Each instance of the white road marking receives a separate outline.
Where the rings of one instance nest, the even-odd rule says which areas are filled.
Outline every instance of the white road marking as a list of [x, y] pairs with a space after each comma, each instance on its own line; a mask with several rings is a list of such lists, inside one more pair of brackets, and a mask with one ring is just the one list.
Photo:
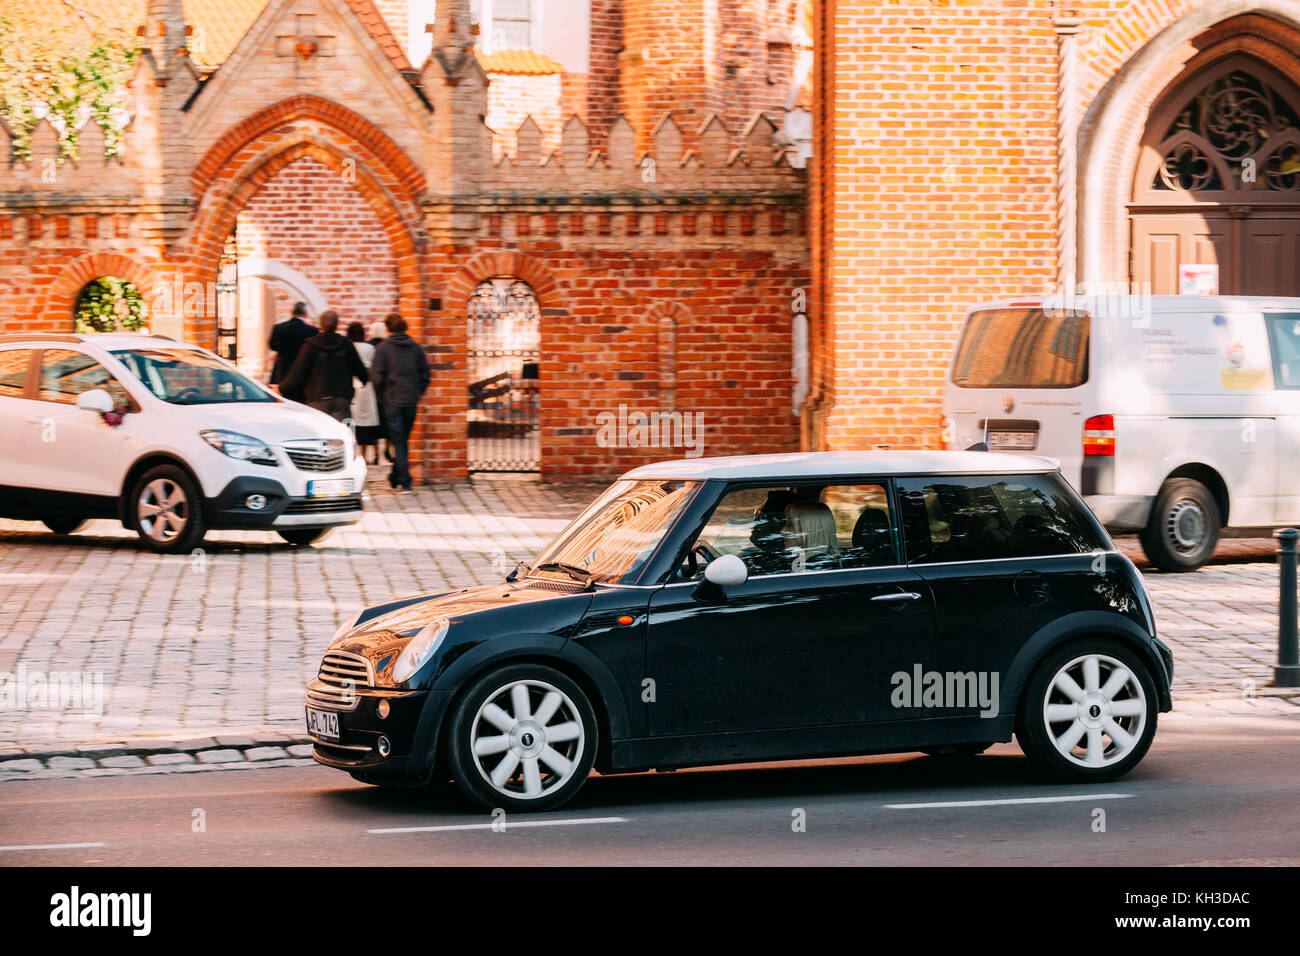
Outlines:
[[86, 843], [53, 844], [45, 845], [26, 845], [0, 846], [0, 852], [7, 851], [26, 851], [72, 849], [105, 847], [106, 843], [98, 842], [90, 842]]
[[1055, 803], [1110, 799], [1132, 798], [1133, 794], [1117, 793], [1097, 793], [1092, 794], [1026, 798], [1018, 798], [920, 803], [885, 805], [890, 809], [956, 808], [1045, 803]]
[[396, 834], [483, 830], [498, 829], [506, 831], [517, 828], [615, 823], [628, 822], [628, 818], [618, 817], [600, 817], [596, 818], [587, 818], [533, 821], [535, 820], [508, 821], [501, 823], [488, 823], [419, 827], [370, 829], [365, 832], [373, 834]]

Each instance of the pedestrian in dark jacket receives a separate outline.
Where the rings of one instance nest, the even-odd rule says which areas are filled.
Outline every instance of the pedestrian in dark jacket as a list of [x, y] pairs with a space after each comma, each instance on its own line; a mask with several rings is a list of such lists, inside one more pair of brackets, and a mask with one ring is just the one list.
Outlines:
[[409, 469], [409, 439], [420, 399], [430, 382], [430, 368], [424, 348], [406, 333], [407, 323], [399, 314], [391, 313], [384, 321], [389, 334], [377, 347], [371, 367], [371, 379], [382, 410], [382, 416], [394, 457], [393, 467], [389, 476], [389, 485], [400, 492], [409, 492], [412, 480]]
[[353, 377], [365, 384], [369, 378], [366, 368], [349, 339], [336, 332], [339, 320], [336, 311], [328, 310], [320, 315], [320, 333], [304, 342], [288, 375], [280, 384], [281, 392], [288, 397], [297, 398], [341, 421], [348, 419], [351, 400], [354, 394]]
[[294, 363], [303, 342], [317, 334], [315, 328], [306, 321], [307, 307], [304, 302], [299, 301], [294, 304], [290, 318], [273, 326], [269, 341], [269, 348], [276, 353], [269, 384], [278, 385], [285, 378]]

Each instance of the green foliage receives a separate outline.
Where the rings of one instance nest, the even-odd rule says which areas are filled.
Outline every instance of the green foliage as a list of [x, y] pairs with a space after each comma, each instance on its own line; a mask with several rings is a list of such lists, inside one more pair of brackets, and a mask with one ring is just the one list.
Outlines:
[[30, 135], [38, 122], [41, 107], [61, 131], [60, 152], [65, 158], [78, 159], [78, 127], [87, 117], [103, 129], [108, 153], [115, 153], [120, 149], [121, 120], [114, 115], [114, 108], [123, 105], [126, 78], [138, 52], [134, 38], [123, 35], [120, 25], [104, 25], [94, 21], [73, 5], [67, 5], [69, 12], [62, 20], [50, 13], [50, 4], [35, 5], [23, 0], [5, 0], [0, 22], [0, 114], [12, 133], [15, 156], [30, 159]]
[[131, 282], [115, 277], [100, 277], [89, 282], [80, 292], [75, 309], [75, 332], [82, 333], [124, 331], [136, 331], [147, 324], [147, 311], [143, 298], [138, 290]]

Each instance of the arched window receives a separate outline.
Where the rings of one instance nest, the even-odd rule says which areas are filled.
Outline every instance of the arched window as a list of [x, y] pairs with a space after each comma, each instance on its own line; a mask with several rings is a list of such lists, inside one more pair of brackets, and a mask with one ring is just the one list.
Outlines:
[[1149, 116], [1129, 206], [1132, 235], [1131, 280], [1147, 285], [1154, 295], [1208, 290], [1223, 294], [1300, 295], [1300, 279], [1294, 265], [1300, 258], [1300, 88], [1289, 75], [1246, 53], [1233, 53], [1171, 84]]
[[500, 276], [480, 281], [467, 301], [467, 339], [469, 472], [538, 472], [540, 464], [539, 431], [540, 427], [538, 374], [540, 347], [540, 308], [535, 294], [528, 284], [515, 276]]
[[88, 282], [79, 292], [74, 308], [73, 331], [80, 333], [89, 333], [123, 331], [135, 331], [148, 327], [148, 310], [143, 297], [134, 284], [122, 278], [110, 276], [102, 276]]

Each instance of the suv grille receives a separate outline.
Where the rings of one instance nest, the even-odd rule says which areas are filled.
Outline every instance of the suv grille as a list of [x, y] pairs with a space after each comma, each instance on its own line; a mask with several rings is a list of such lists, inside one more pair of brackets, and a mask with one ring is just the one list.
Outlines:
[[304, 471], [327, 472], [341, 469], [345, 462], [345, 443], [338, 439], [321, 440], [315, 439], [286, 441], [283, 446], [287, 455], [297, 468]]
[[332, 651], [326, 653], [320, 666], [317, 679], [307, 686], [306, 697], [309, 702], [324, 705], [332, 709], [351, 710], [357, 706], [356, 688], [373, 686], [373, 678], [369, 662], [364, 657], [346, 652]]

